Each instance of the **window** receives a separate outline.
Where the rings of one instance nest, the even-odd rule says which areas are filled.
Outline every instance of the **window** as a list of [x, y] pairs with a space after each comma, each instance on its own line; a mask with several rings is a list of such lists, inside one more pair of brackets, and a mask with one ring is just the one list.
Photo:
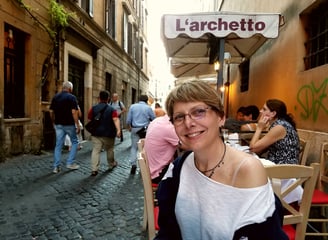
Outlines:
[[305, 65], [305, 69], [309, 69], [317, 67], [328, 63], [328, 1], [324, 1], [316, 6], [311, 6], [311, 10], [305, 12], [300, 16], [304, 24], [305, 30], [307, 34], [307, 41], [305, 42], [306, 54], [304, 61]]
[[9, 118], [21, 118], [25, 117], [25, 111], [24, 113], [25, 105], [25, 74], [25, 34], [21, 31], [8, 24], [5, 24], [4, 37], [4, 92], [4, 117], [8, 119]]
[[112, 37], [114, 40], [115, 36], [115, 0], [106, 0], [105, 18], [105, 29], [106, 33]]
[[248, 91], [249, 85], [249, 67], [250, 63], [249, 59], [247, 59], [239, 65], [239, 68], [241, 76], [241, 82], [240, 91], [243, 92]]
[[127, 11], [124, 11], [123, 22], [123, 40], [122, 38], [123, 44], [122, 42], [124, 50], [132, 57], [134, 57], [134, 41], [135, 35], [134, 37], [135, 31], [133, 25], [134, 20], [132, 15], [127, 13]]
[[136, 28], [133, 25], [132, 30], [132, 36], [133, 36], [131, 40], [132, 50], [132, 56], [136, 63], [138, 63], [138, 38], [139, 40], [138, 35], [139, 34]]
[[109, 91], [110, 91], [111, 95], [114, 91], [112, 85], [112, 74], [111, 74], [107, 72], [105, 74], [105, 89]]
[[133, 27], [131, 23], [128, 23], [128, 46], [127, 50], [129, 51], [127, 51], [130, 56], [133, 56]]
[[128, 26], [129, 24], [128, 20], [128, 16], [127, 12], [124, 12], [123, 19], [123, 29], [122, 33], [123, 31], [123, 36], [122, 40], [123, 42], [122, 41], [123, 48], [127, 53], [128, 51]]
[[78, 0], [78, 5], [83, 9], [89, 14], [89, 16], [93, 17], [93, 0]]
[[143, 68], [143, 50], [144, 44], [143, 39], [140, 39], [139, 41], [139, 45], [137, 57], [137, 62], [141, 69]]

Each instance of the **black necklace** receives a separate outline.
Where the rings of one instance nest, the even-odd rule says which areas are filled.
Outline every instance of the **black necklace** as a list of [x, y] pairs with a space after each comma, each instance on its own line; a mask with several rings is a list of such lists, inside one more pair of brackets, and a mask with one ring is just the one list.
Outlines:
[[[208, 178], [211, 178], [213, 175], [216, 169], [216, 168], [220, 168], [220, 166], [224, 164], [224, 159], [226, 152], [226, 144], [224, 144], [224, 151], [222, 156], [219, 162], [212, 168], [208, 170], [202, 171], [200, 169], [200, 172], [204, 174], [206, 176], [207, 176], [206, 173], [210, 172], [210, 175], [209, 173]], [[197, 161], [195, 161], [197, 168], [198, 166]]]

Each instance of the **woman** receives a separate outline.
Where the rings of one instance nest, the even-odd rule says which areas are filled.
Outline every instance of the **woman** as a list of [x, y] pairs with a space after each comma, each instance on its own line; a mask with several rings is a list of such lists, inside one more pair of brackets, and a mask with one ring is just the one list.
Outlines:
[[[267, 150], [267, 159], [277, 164], [299, 164], [299, 147], [300, 145], [295, 123], [291, 115], [287, 113], [287, 109], [285, 103], [280, 100], [276, 99], [270, 99], [266, 101], [266, 102], [260, 112], [261, 114], [256, 130], [250, 142], [250, 149], [251, 151], [259, 154], [265, 150]], [[269, 126], [269, 131], [261, 139], [260, 136], [262, 131]]]
[[288, 239], [281, 229], [282, 219], [280, 202], [275, 197], [264, 168], [260, 161], [248, 154], [234, 149], [224, 144], [218, 133], [225, 120], [223, 108], [219, 94], [207, 83], [200, 81], [192, 81], [179, 86], [170, 93], [166, 101], [166, 108], [178, 136], [183, 145], [192, 151], [175, 160], [170, 166], [159, 186], [157, 193], [159, 208], [159, 233], [155, 239], [236, 239]]

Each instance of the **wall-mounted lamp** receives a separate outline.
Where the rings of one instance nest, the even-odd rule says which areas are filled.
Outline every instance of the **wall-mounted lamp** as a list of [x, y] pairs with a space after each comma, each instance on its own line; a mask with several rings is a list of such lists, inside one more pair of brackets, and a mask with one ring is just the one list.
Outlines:
[[217, 73], [219, 70], [220, 66], [220, 62], [219, 61], [215, 61], [214, 64], [214, 69]]
[[225, 85], [223, 85], [220, 87], [220, 91], [223, 93], [225, 90]]

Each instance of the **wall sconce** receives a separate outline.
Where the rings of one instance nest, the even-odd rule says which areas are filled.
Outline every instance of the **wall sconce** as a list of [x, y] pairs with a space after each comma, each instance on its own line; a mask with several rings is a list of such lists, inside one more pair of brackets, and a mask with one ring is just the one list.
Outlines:
[[214, 69], [217, 73], [219, 70], [220, 66], [220, 62], [219, 61], [215, 61], [214, 64]]
[[225, 92], [225, 85], [222, 85], [220, 88], [220, 90], [222, 93]]

